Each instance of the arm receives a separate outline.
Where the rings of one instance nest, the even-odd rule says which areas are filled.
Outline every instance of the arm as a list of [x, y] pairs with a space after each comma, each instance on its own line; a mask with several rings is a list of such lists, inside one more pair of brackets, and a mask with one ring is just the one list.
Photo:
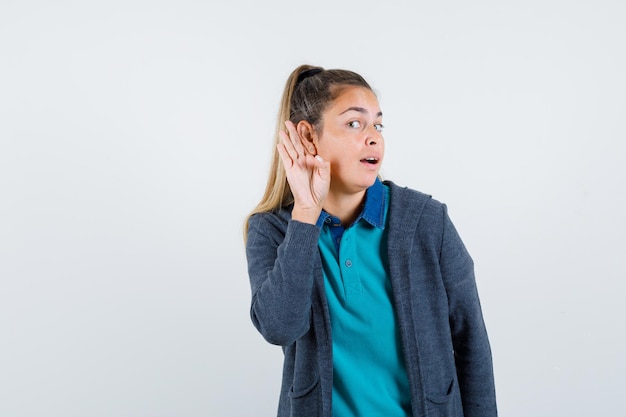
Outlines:
[[311, 303], [315, 272], [315, 263], [319, 253], [317, 245], [320, 230], [314, 225], [291, 220], [286, 225], [274, 214], [257, 214], [250, 219], [246, 250], [250, 282], [252, 291], [251, 318], [254, 325], [269, 343], [285, 346], [291, 344], [308, 330], [310, 325]]
[[[319, 255], [317, 244], [320, 231], [315, 224], [319, 216], [328, 193], [330, 182], [330, 164], [306, 149], [307, 143], [292, 122], [286, 121], [286, 131], [279, 132], [279, 141], [277, 148], [294, 201], [293, 208], [288, 216], [285, 211], [277, 214], [261, 213], [250, 218], [246, 249], [249, 275], [252, 289], [252, 302], [251, 315], [253, 323], [269, 343], [286, 346], [292, 343], [309, 329], [313, 286], [315, 274], [314, 267]], [[310, 135], [308, 122], [299, 122], [298, 127], [303, 135]]]
[[492, 359], [490, 346], [483, 318], [475, 280], [473, 262], [450, 219], [444, 205], [443, 210], [443, 232], [440, 259], [441, 270], [448, 297], [451, 331], [458, 378], [465, 417], [492, 417], [497, 415]]

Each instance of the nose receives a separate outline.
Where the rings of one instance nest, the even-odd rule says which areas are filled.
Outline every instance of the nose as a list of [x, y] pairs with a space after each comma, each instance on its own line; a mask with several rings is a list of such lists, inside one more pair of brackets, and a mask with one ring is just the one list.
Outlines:
[[376, 129], [375, 125], [371, 125], [367, 131], [366, 141], [367, 145], [372, 146], [377, 144], [382, 136], [380, 131]]

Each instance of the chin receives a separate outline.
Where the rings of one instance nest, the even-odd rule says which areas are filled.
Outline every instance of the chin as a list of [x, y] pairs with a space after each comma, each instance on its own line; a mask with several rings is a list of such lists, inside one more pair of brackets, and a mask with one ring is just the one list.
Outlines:
[[375, 182], [378, 177], [378, 175], [375, 175], [362, 180], [362, 181], [359, 182], [359, 188], [364, 190], [372, 186]]

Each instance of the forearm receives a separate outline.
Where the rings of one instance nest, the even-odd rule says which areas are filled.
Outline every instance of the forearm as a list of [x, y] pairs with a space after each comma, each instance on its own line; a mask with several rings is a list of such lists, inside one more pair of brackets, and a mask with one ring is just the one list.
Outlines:
[[[497, 413], [496, 407], [495, 388], [491, 349], [481, 310], [476, 288], [473, 278], [467, 280], [453, 290], [464, 295], [452, 295], [451, 300], [457, 299], [450, 304], [452, 338], [455, 354], [455, 360], [465, 417], [495, 417]], [[459, 298], [463, 299], [462, 303]]]
[[465, 417], [496, 417], [497, 411], [491, 349], [482, 313], [474, 272], [474, 263], [450, 219], [444, 206], [442, 243], [440, 262], [442, 275], [448, 298], [449, 316], [456, 366]]
[[288, 225], [284, 238], [277, 247], [274, 240], [262, 235], [256, 227], [251, 228], [247, 249], [249, 272], [252, 289], [251, 317], [255, 326], [268, 342], [280, 345], [289, 345], [308, 330], [310, 323], [311, 302], [314, 280], [314, 266], [318, 253], [317, 242], [320, 230], [315, 226], [292, 220]]

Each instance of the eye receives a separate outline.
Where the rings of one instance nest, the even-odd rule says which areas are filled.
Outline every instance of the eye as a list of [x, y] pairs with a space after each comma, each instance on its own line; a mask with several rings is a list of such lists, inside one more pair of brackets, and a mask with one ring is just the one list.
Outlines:
[[352, 121], [348, 123], [348, 125], [349, 127], [354, 128], [356, 129], [361, 128], [361, 123], [358, 121]]
[[382, 124], [375, 124], [374, 126], [377, 131], [382, 131], [384, 129], [384, 125]]

